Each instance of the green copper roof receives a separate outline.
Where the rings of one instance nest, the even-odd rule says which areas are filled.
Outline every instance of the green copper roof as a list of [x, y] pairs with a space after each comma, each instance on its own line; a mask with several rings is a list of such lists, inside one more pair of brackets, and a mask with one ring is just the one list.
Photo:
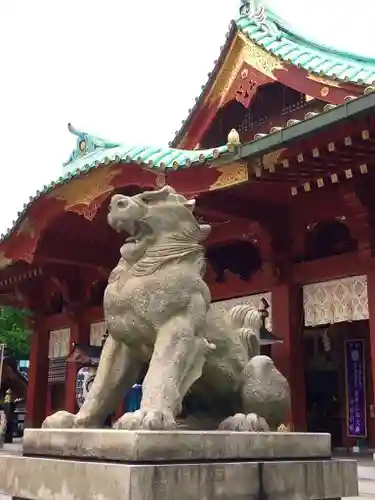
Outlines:
[[162, 147], [126, 145], [120, 143], [108, 142], [104, 140], [77, 130], [69, 124], [69, 129], [73, 134], [77, 136], [77, 143], [76, 148], [71, 155], [68, 161], [64, 165], [64, 175], [74, 176], [78, 175], [84, 171], [87, 171], [102, 164], [115, 163], [136, 163], [152, 169], [165, 171], [172, 170], [176, 170], [211, 161], [228, 152], [228, 146], [226, 145], [205, 150], [183, 150], [166, 147]]
[[0, 236], [0, 242], [6, 239], [10, 236], [26, 214], [30, 206], [45, 194], [50, 193], [53, 189], [102, 165], [122, 163], [126, 164], [135, 163], [152, 170], [164, 172], [192, 167], [212, 162], [223, 155], [233, 156], [227, 145], [205, 150], [183, 150], [166, 147], [129, 146], [119, 143], [107, 141], [78, 130], [69, 124], [69, 131], [77, 137], [77, 144], [68, 161], [64, 163], [63, 174], [55, 181], [45, 186], [33, 196], [29, 197], [29, 202], [24, 204], [23, 210], [17, 214], [17, 220], [13, 221], [12, 228], [8, 229], [6, 233]]
[[362, 85], [375, 84], [375, 60], [336, 50], [307, 40], [298, 34], [268, 8], [263, 6], [259, 0], [241, 0], [240, 15], [235, 21], [231, 21], [226, 37], [226, 43], [221, 47], [219, 57], [214, 63], [214, 69], [208, 75], [208, 79], [201, 89], [200, 95], [196, 97], [194, 106], [188, 110], [188, 115], [182, 122], [180, 129], [176, 131], [173, 139], [169, 142], [169, 146], [175, 146], [181, 139], [193, 115], [199, 108], [205, 96], [211, 87], [212, 83], [217, 75], [228, 51], [231, 42], [238, 31], [242, 32], [246, 37], [281, 59], [322, 77], [326, 76], [332, 79], [338, 79]]
[[291, 63], [316, 74], [359, 84], [372, 84], [375, 80], [375, 60], [357, 56], [315, 44], [292, 32], [280, 18], [274, 14], [267, 8], [254, 1], [242, 1], [240, 16], [236, 21], [238, 29], [250, 39], [284, 61]]

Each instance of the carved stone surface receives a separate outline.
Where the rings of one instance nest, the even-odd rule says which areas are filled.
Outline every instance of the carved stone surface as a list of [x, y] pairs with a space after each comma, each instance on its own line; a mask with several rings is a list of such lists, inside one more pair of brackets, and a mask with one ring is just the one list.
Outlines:
[[[258, 500], [264, 498], [275, 500], [308, 500], [331, 499], [357, 495], [355, 480], [356, 463], [347, 461], [279, 462], [264, 462], [185, 464], [135, 465], [113, 464], [99, 462], [48, 460], [37, 458], [7, 457], [0, 465], [0, 484], [6, 473], [10, 477], [6, 482], [5, 491], [12, 495], [17, 494], [19, 498], [34, 500], [112, 500], [116, 499], [139, 500], [163, 500], [167, 498], [175, 498], [181, 500], [199, 500], [203, 498], [210, 500]], [[8, 468], [5, 473], [3, 463]]]
[[[329, 454], [329, 437], [325, 435], [310, 435], [287, 433], [243, 434], [213, 432], [209, 433], [142, 432], [126, 431], [43, 431], [27, 432], [26, 441], [29, 450], [42, 455], [30, 457], [1, 456], [0, 465], [0, 491], [21, 498], [33, 500], [108, 500], [120, 499], [135, 500], [162, 500], [167, 499], [190, 500], [240, 500], [247, 499], [292, 500], [308, 500], [331, 499], [358, 495], [356, 461], [344, 460], [332, 460], [327, 457], [317, 458], [316, 453]], [[68, 459], [63, 446], [73, 449], [74, 443], [88, 441], [91, 435], [99, 449], [98, 453], [92, 447], [92, 455], [79, 443], [74, 458]], [[55, 437], [55, 448], [46, 449], [43, 436]], [[304, 450], [303, 456], [294, 459], [290, 456]], [[127, 446], [131, 458], [123, 462]], [[42, 456], [46, 452], [56, 452], [56, 456]], [[116, 441], [123, 452], [115, 452]], [[40, 449], [37, 444], [38, 434], [41, 438]], [[30, 449], [31, 436], [34, 444]], [[246, 443], [251, 447], [246, 452]], [[57, 447], [61, 445], [59, 457]], [[260, 458], [265, 453], [265, 460]]]
[[174, 429], [186, 396], [197, 399], [202, 403], [197, 405], [202, 413], [214, 416], [224, 430], [265, 431], [282, 423], [290, 405], [289, 385], [268, 356], [259, 356], [259, 330], [262, 324], [262, 312], [245, 305], [238, 305], [226, 314], [210, 309], [210, 292], [203, 279], [205, 263], [202, 241], [209, 233], [210, 227], [197, 221], [193, 213], [194, 201], [188, 200], [168, 186], [154, 192], [146, 192], [130, 197], [117, 194], [111, 200], [108, 221], [113, 228], [130, 234], [120, 251], [121, 256], [117, 267], [112, 271], [104, 297], [105, 320], [109, 335], [105, 343], [95, 381], [87, 398], [76, 416], [63, 411], [46, 418], [44, 428], [100, 427], [108, 415], [114, 411], [127, 391], [137, 380], [142, 370], [148, 364], [148, 371], [143, 383], [143, 395], [140, 410], [123, 415], [115, 426], [120, 429]]
[[23, 444], [24, 455], [72, 458], [80, 458], [126, 462], [157, 462], [191, 460], [232, 460], [298, 459], [302, 457], [312, 459], [329, 459], [331, 455], [331, 439], [329, 434], [291, 433], [238, 433], [219, 431], [122, 431], [82, 429], [26, 429]]

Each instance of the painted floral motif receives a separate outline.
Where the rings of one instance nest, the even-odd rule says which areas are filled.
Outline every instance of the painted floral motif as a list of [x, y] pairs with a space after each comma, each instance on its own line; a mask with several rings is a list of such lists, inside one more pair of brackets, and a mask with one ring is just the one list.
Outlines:
[[314, 326], [326, 324], [330, 324], [347, 321], [353, 321], [369, 319], [368, 305], [367, 284], [367, 276], [363, 275], [307, 285], [303, 289], [304, 302], [305, 322], [305, 326]]
[[105, 323], [103, 320], [102, 322], [98, 322], [90, 324], [90, 345], [95, 346], [101, 346], [102, 344], [103, 337], [105, 333]]
[[71, 329], [67, 328], [62, 329], [50, 331], [49, 338], [49, 359], [53, 359], [65, 357], [69, 356], [70, 346], [70, 330]]

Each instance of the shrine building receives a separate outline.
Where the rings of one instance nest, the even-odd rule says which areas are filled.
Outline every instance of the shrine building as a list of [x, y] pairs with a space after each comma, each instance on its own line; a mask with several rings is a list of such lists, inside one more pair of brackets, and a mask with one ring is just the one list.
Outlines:
[[225, 310], [237, 303], [248, 303], [257, 308], [262, 298], [270, 305], [267, 329], [283, 342], [271, 344], [271, 358], [290, 382], [292, 397], [290, 422], [294, 430], [331, 431], [334, 446], [350, 447], [359, 443], [375, 448], [375, 266], [374, 249], [375, 207], [372, 194], [375, 188], [375, 61], [316, 45], [291, 31], [270, 10], [243, 2], [238, 18], [232, 22], [223, 48], [199, 97], [168, 147], [136, 146], [104, 140], [69, 126], [77, 145], [56, 181], [44, 187], [26, 202], [13, 225], [0, 239], [0, 303], [32, 310], [30, 366], [28, 376], [27, 425], [38, 427], [47, 415], [59, 409], [77, 411], [76, 379], [79, 370], [87, 366], [94, 373], [105, 328], [103, 321], [102, 298], [109, 272], [116, 265], [124, 236], [113, 231], [106, 222], [108, 203], [113, 193], [133, 194], [170, 185], [187, 197], [196, 199], [195, 217], [212, 225], [212, 233], [204, 243], [207, 257], [206, 280], [210, 287], [214, 306]]

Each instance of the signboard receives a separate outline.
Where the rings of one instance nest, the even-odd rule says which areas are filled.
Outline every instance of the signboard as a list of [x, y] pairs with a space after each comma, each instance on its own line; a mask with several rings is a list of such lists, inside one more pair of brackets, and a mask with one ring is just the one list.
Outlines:
[[81, 407], [86, 398], [88, 393], [90, 390], [92, 385], [95, 378], [97, 367], [83, 367], [78, 371], [76, 379], [76, 400], [79, 407]]
[[365, 377], [364, 340], [360, 339], [356, 340], [345, 340], [345, 361], [346, 383], [346, 411], [347, 437], [363, 438], [367, 436], [366, 400], [366, 382]]
[[141, 404], [142, 396], [142, 385], [140, 384], [135, 384], [130, 391], [126, 394], [125, 401], [125, 411], [128, 412], [133, 412], [139, 409]]

